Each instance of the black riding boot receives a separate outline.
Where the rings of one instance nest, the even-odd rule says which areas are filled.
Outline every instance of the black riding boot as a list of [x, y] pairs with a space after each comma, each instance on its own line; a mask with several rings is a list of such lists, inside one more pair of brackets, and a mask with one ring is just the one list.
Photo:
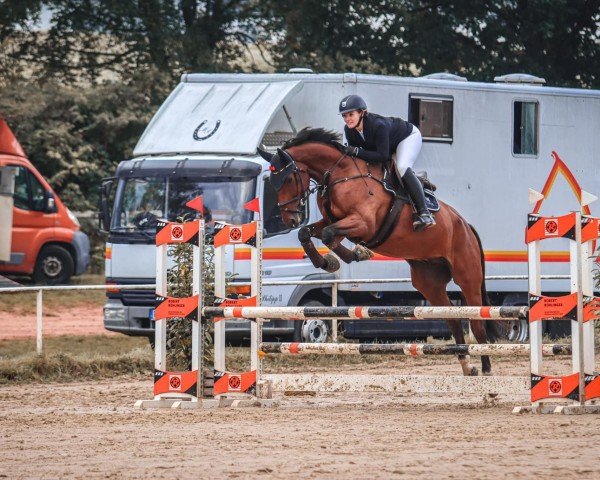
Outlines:
[[421, 231], [435, 225], [435, 220], [429, 211], [426, 206], [425, 197], [421, 183], [414, 173], [411, 168], [408, 168], [402, 178], [403, 185], [411, 198], [417, 211], [416, 217], [413, 223], [413, 227], [415, 231]]

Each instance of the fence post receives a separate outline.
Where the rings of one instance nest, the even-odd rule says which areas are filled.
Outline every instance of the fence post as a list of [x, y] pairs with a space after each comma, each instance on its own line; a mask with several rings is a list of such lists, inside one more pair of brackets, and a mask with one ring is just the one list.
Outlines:
[[37, 290], [36, 308], [36, 352], [38, 356], [43, 355], [43, 338], [42, 340], [43, 332], [43, 324], [42, 326], [43, 318], [43, 290], [41, 289]]
[[[332, 307], [338, 307], [338, 283], [334, 282], [332, 285]], [[337, 344], [338, 341], [338, 323], [336, 319], [331, 320], [332, 328], [332, 341]]]

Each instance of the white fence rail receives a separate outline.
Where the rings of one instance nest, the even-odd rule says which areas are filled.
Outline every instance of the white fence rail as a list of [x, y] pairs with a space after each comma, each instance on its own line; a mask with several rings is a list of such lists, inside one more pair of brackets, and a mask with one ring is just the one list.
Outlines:
[[[41, 356], [43, 352], [43, 292], [54, 291], [81, 290], [108, 290], [141, 289], [155, 290], [156, 284], [140, 284], [120, 285], [106, 284], [104, 285], [80, 285], [13, 287], [0, 288], [0, 293], [36, 293], [36, 353]], [[269, 286], [298, 285], [332, 285], [332, 306], [338, 306], [338, 286], [344, 284], [377, 284], [400, 283], [411, 283], [411, 278], [393, 278], [391, 279], [330, 279], [295, 281], [264, 281], [262, 285]], [[498, 280], [527, 280], [527, 275], [509, 275], [505, 276], [487, 276], [485, 281]], [[569, 280], [569, 275], [543, 275], [541, 280]], [[337, 321], [332, 321], [332, 340], [337, 343]], [[233, 285], [250, 285], [250, 282], [232, 282]]]

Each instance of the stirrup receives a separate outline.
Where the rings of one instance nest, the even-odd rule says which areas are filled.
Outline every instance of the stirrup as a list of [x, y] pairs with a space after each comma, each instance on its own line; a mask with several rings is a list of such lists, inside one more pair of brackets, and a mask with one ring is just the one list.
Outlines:
[[418, 214], [413, 222], [413, 229], [418, 232], [428, 229], [436, 224], [435, 220], [433, 216], [430, 212], [425, 212], [427, 213]]

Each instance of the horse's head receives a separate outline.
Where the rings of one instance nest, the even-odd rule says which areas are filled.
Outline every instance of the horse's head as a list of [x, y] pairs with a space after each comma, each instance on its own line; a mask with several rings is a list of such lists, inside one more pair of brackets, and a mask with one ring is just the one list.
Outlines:
[[297, 227], [302, 223], [305, 212], [305, 207], [309, 194], [310, 178], [307, 170], [298, 165], [286, 150], [278, 149], [276, 154], [271, 154], [259, 148], [258, 152], [264, 159], [270, 163], [270, 169], [271, 173], [269, 179], [270, 183], [277, 193], [278, 203], [281, 213], [282, 220], [288, 227], [293, 228]]

